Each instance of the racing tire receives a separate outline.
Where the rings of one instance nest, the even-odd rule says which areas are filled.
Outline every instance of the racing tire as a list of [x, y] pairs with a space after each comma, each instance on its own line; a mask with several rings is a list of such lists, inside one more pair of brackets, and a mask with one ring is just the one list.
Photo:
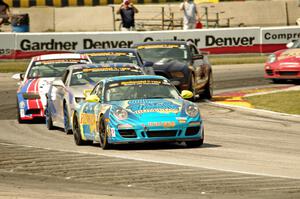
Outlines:
[[105, 122], [103, 116], [100, 121], [99, 128], [99, 137], [100, 147], [104, 150], [112, 148], [112, 145], [108, 143], [107, 136], [108, 138], [108, 131], [107, 133]]
[[188, 148], [196, 148], [202, 146], [204, 141], [202, 140], [204, 139], [199, 139], [201, 140], [191, 141], [187, 141], [185, 142]]
[[211, 99], [213, 96], [213, 79], [212, 72], [210, 72], [208, 81], [205, 86], [204, 89], [204, 91], [202, 95], [204, 99]]
[[45, 118], [46, 126], [48, 130], [53, 130], [54, 129], [53, 122], [51, 114], [50, 109], [48, 106], [47, 104], [47, 106], [45, 115], [46, 117]]
[[64, 132], [67, 134], [72, 134], [72, 130], [69, 128], [70, 124], [69, 115], [67, 107], [65, 103], [64, 104], [63, 108], [64, 120]]
[[79, 125], [77, 116], [74, 116], [73, 123], [73, 133], [75, 144], [79, 146], [88, 144], [89, 142], [90, 141], [86, 141], [82, 139], [81, 134], [80, 125]]
[[189, 90], [193, 93], [193, 97], [189, 99], [192, 100], [190, 101], [196, 102], [197, 100], [196, 94], [197, 95], [195, 88], [195, 78], [193, 74], [191, 72], [190, 77], [191, 75], [189, 86]]
[[19, 103], [17, 103], [17, 120], [19, 124], [21, 124], [25, 123], [25, 121], [21, 119], [20, 112]]
[[185, 143], [188, 148], [196, 148], [202, 146], [204, 142], [204, 129], [203, 132], [203, 137], [201, 139], [192, 141], [186, 141]]
[[287, 80], [283, 79], [271, 79], [274, 84], [279, 84], [286, 83]]

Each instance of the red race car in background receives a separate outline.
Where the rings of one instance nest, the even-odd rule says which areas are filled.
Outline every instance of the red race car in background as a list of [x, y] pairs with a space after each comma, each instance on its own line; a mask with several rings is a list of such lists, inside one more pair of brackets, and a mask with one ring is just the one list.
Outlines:
[[287, 44], [288, 49], [285, 49], [277, 51], [269, 55], [267, 62], [265, 64], [265, 73], [264, 77], [268, 79], [270, 79], [275, 83], [281, 82], [285, 80], [292, 80], [299, 79], [300, 81], [300, 39], [291, 42]]

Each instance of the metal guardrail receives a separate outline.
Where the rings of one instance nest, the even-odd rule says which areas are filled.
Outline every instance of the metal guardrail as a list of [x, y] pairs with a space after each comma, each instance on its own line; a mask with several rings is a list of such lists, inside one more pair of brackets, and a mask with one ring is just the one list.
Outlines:
[[[135, 21], [135, 27], [137, 31], [156, 30], [167, 30], [182, 29], [183, 27], [183, 19], [181, 18], [175, 18], [174, 16], [174, 12], [168, 11], [170, 12], [165, 12], [165, 7], [161, 7], [161, 12], [157, 15], [156, 13], [156, 19], [155, 17], [151, 18], [136, 18]], [[234, 17], [226, 18], [220, 18], [219, 14], [221, 14], [225, 12], [216, 13], [216, 18], [208, 18], [208, 12], [205, 12], [203, 16], [201, 18], [201, 22], [203, 25], [204, 23], [206, 28], [230, 27], [230, 22], [233, 18]], [[115, 15], [115, 7], [111, 6], [112, 10], [114, 25], [114, 31], [119, 30], [121, 30], [121, 19]], [[222, 24], [220, 24], [221, 19], [222, 20], [226, 20], [226, 23]], [[119, 26], [117, 28], [117, 24], [118, 22]]]

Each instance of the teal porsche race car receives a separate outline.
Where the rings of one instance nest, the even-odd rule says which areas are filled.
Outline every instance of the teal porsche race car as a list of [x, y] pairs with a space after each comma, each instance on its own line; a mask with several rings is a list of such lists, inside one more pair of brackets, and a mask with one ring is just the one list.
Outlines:
[[72, 125], [74, 138], [76, 145], [82, 145], [91, 142], [99, 142], [102, 149], [107, 149], [116, 144], [152, 142], [185, 142], [188, 147], [198, 147], [202, 145], [204, 140], [204, 131], [203, 124], [198, 106], [183, 98], [191, 98], [193, 93], [184, 89], [180, 95], [177, 89], [172, 85], [168, 79], [160, 76], [152, 76], [144, 75], [142, 76], [123, 76], [104, 79], [97, 83], [90, 94], [86, 97], [85, 101], [81, 102], [74, 111], [72, 117]]

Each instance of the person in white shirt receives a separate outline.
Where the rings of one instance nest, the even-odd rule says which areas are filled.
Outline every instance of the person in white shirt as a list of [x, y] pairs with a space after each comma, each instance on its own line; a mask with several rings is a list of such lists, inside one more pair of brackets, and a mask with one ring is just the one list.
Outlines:
[[185, 30], [190, 29], [194, 29], [197, 21], [198, 19], [200, 22], [200, 18], [195, 4], [193, 1], [194, 0], [184, 0], [184, 2], [180, 4], [180, 10], [184, 11], [183, 12], [183, 29]]

